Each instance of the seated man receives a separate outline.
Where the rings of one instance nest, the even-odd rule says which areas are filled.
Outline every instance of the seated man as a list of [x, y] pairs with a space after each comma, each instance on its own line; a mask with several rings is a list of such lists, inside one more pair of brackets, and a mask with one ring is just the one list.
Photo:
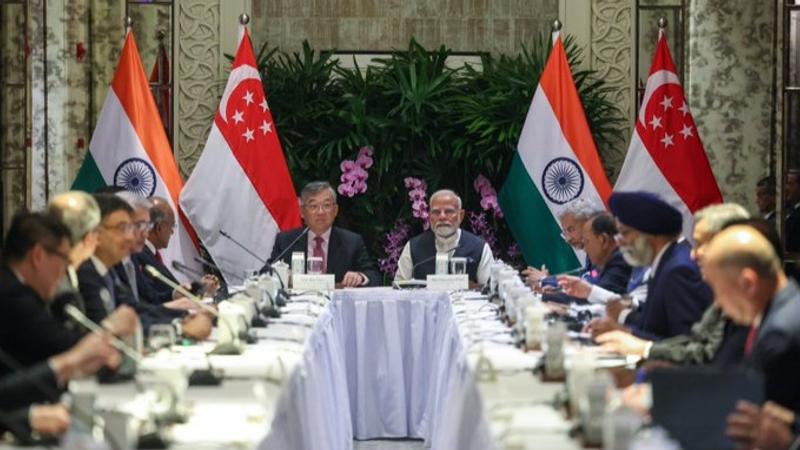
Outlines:
[[[167, 247], [176, 225], [176, 218], [174, 212], [167, 201], [160, 197], [151, 197], [150, 202], [152, 206], [149, 211], [149, 221], [147, 238], [142, 249], [135, 252], [132, 257], [133, 262], [141, 266], [148, 265], [153, 266], [164, 276], [177, 284], [177, 279], [163, 261], [160, 251]], [[148, 274], [145, 274], [141, 281], [142, 286], [137, 286], [138, 291], [144, 291], [148, 293], [145, 297], [150, 301], [157, 304], [168, 302], [174, 298], [173, 289]]]
[[730, 318], [738, 324], [751, 327], [744, 346], [745, 364], [763, 373], [766, 399], [772, 401], [797, 415], [800, 411], [800, 311], [800, 287], [783, 272], [780, 260], [769, 241], [758, 231], [748, 226], [733, 226], [719, 233], [709, 244], [704, 271], [706, 278], [714, 291], [715, 301]]
[[[698, 267], [690, 258], [690, 247], [686, 241], [678, 242], [682, 227], [682, 217], [679, 211], [651, 192], [614, 192], [609, 199], [610, 209], [617, 219], [620, 249], [627, 262], [634, 266], [650, 268], [646, 301], [633, 313], [628, 315], [624, 321], [634, 335], [650, 340], [655, 341], [689, 332], [692, 324], [698, 321], [711, 302], [711, 292], [702, 279]], [[616, 321], [606, 318], [594, 320], [588, 328], [595, 334], [622, 328]]]
[[[134, 240], [131, 255], [125, 258], [113, 268], [117, 275], [130, 290], [135, 300], [179, 310], [192, 309], [198, 309], [195, 304], [176, 292], [170, 292], [170, 299], [159, 298], [163, 291], [157, 291], [152, 288], [153, 282], [163, 285], [161, 281], [152, 279], [151, 274], [145, 274], [142, 263], [135, 256], [143, 252], [152, 226], [150, 212], [153, 206], [151, 201], [128, 191], [122, 191], [114, 194], [125, 201], [133, 208], [132, 218], [134, 225]], [[206, 275], [199, 286], [207, 288], [203, 293], [196, 291], [195, 294], [213, 296], [218, 288], [218, 280], [212, 275]], [[183, 285], [187, 291], [192, 289], [187, 285]], [[159, 264], [154, 259], [152, 263]]]
[[593, 276], [594, 282], [590, 282], [574, 276], [564, 275], [557, 277], [560, 285], [568, 295], [581, 299], [585, 299], [592, 303], [606, 303], [611, 296], [618, 296], [627, 292], [631, 274], [631, 266], [626, 262], [619, 249], [615, 237], [617, 233], [616, 225], [612, 216], [604, 211], [589, 218], [583, 225], [583, 247], [592, 266], [592, 270], [596, 272]]
[[395, 280], [426, 279], [427, 275], [435, 273], [435, 257], [437, 253], [447, 253], [454, 257], [467, 257], [467, 272], [470, 282], [485, 285], [490, 275], [490, 266], [493, 261], [492, 249], [482, 238], [459, 228], [465, 215], [460, 197], [452, 190], [439, 190], [430, 196], [430, 229], [411, 239], [405, 246], [399, 258]]
[[47, 214], [55, 218], [66, 226], [70, 230], [72, 245], [69, 255], [70, 262], [67, 268], [67, 273], [60, 283], [54, 298], [49, 304], [51, 312], [58, 320], [66, 325], [82, 332], [82, 328], [68, 317], [64, 311], [66, 305], [71, 304], [80, 310], [85, 311], [83, 300], [77, 292], [78, 288], [77, 268], [94, 254], [98, 240], [98, 232], [97, 228], [100, 222], [100, 211], [96, 202], [90, 194], [80, 191], [71, 191], [55, 195], [48, 204]]
[[[605, 211], [603, 206], [582, 198], [578, 198], [569, 202], [559, 211], [558, 216], [559, 223], [563, 231], [561, 237], [575, 250], [576, 254], [582, 254], [584, 249], [583, 233], [584, 225], [591, 217]], [[529, 267], [522, 272], [530, 286], [537, 289], [540, 283], [553, 287], [557, 286], [557, 280], [551, 277], [546, 267], [538, 269]], [[581, 261], [584, 266], [580, 273], [581, 278], [590, 277], [591, 261]]]
[[269, 261], [273, 262], [280, 254], [282, 260], [289, 263], [292, 252], [304, 252], [308, 256], [322, 257], [324, 273], [334, 274], [336, 283], [344, 287], [376, 286], [381, 284], [381, 278], [374, 261], [369, 255], [363, 240], [360, 235], [333, 225], [338, 212], [335, 192], [328, 182], [316, 181], [307, 184], [301, 191], [301, 214], [308, 230], [305, 234], [305, 228], [298, 228], [277, 234]]
[[[747, 330], [733, 323], [723, 313], [717, 304], [712, 304], [703, 315], [700, 321], [693, 325], [690, 333], [676, 336], [656, 342], [640, 338], [622, 331], [614, 331], [600, 335], [597, 339], [608, 350], [650, 359], [656, 359], [678, 364], [703, 364], [711, 362], [722, 365], [739, 363], [743, 354], [743, 346]], [[730, 223], [746, 219], [749, 215], [742, 206], [732, 203], [724, 203], [706, 207], [695, 213], [693, 236], [695, 244], [690, 255], [702, 270], [704, 263], [704, 257], [708, 244], [714, 236]]]
[[[12, 363], [26, 368], [70, 349], [81, 339], [82, 331], [68, 328], [49, 313], [47, 307], [66, 272], [70, 250], [70, 230], [50, 215], [23, 212], [14, 216], [4, 242], [3, 264], [0, 272], [0, 347], [7, 357], [0, 364], [0, 375], [9, 373], [14, 369], [6, 365]], [[136, 321], [136, 315], [131, 309], [125, 309], [108, 321], [107, 328], [114, 334], [127, 336], [131, 334]]]
[[87, 317], [99, 324], [120, 305], [127, 305], [135, 309], [140, 317], [145, 333], [151, 324], [165, 324], [172, 323], [176, 328], [179, 336], [183, 334], [189, 337], [201, 340], [207, 338], [211, 330], [211, 320], [202, 313], [182, 318], [183, 312], [144, 302], [137, 302], [128, 287], [120, 278], [113, 268], [129, 255], [135, 242], [133, 231], [132, 208], [122, 199], [110, 194], [97, 194], [95, 198], [101, 210], [101, 221], [98, 246], [94, 255], [78, 269], [80, 291], [85, 301]]

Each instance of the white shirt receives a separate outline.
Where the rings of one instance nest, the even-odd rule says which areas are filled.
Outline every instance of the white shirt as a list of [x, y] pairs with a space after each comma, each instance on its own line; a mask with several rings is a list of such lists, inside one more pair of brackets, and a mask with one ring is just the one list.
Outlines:
[[[413, 263], [410, 252], [410, 242], [407, 242], [398, 260], [398, 267], [395, 276], [395, 281], [408, 280], [413, 278]], [[491, 249], [487, 243], [485, 243], [477, 270], [477, 280], [480, 285], [486, 284], [490, 276], [490, 269], [491, 265], [494, 260]], [[456, 246], [460, 243], [461, 231], [459, 228], [456, 233], [455, 245], [448, 245], [448, 241], [435, 237], [436, 249], [440, 252]], [[451, 250], [451, 257], [455, 250]]]
[[155, 247], [149, 240], [150, 239], [146, 239], [145, 242], [145, 247], [149, 249], [154, 255], [156, 254], [158, 250]]
[[[324, 260], [327, 262], [329, 258], [329, 251], [328, 253], [331, 232], [331, 228], [328, 228], [326, 231], [319, 235], [317, 235], [309, 229], [307, 239], [308, 237], [307, 250], [307, 256], [314, 256], [314, 249], [316, 246], [316, 242], [315, 238], [318, 236], [324, 240], [321, 244], [324, 256]], [[365, 285], [369, 283], [369, 279], [364, 273], [358, 272], [362, 277], [363, 281], [362, 281], [361, 285]], [[327, 269], [327, 263], [326, 266]]]

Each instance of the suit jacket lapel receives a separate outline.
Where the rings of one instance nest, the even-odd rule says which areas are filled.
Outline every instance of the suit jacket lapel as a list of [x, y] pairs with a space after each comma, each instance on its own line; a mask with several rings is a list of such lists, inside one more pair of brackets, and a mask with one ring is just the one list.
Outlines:
[[[338, 274], [340, 269], [343, 269], [340, 264], [344, 263], [339, 256], [343, 254], [341, 250], [342, 244], [341, 238], [336, 228], [332, 228], [328, 245], [327, 260], [327, 273], [332, 274]], [[342, 277], [344, 273], [344, 270], [342, 270]]]

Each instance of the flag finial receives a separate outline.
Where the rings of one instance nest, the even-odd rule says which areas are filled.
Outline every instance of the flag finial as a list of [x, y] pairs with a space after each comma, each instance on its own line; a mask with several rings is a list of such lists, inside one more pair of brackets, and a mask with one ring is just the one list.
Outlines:
[[249, 23], [250, 17], [247, 13], [242, 13], [239, 17], [239, 21], [242, 26], [246, 26]]
[[133, 19], [131, 16], [127, 15], [126, 15], [124, 19], [124, 23], [126, 30], [128, 30], [132, 28], [133, 24]]
[[560, 31], [562, 27], [562, 23], [557, 19], [553, 21], [552, 27], [552, 31], [554, 32], [558, 32]]
[[666, 17], [664, 16], [660, 16], [662, 17], [659, 17], [657, 24], [660, 30], [663, 31], [665, 30], [668, 25], [668, 21]]

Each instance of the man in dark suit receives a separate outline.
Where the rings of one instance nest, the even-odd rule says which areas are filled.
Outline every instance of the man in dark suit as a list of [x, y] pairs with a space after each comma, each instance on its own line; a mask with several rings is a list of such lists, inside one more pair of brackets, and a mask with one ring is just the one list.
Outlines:
[[[70, 232], [65, 226], [51, 217], [37, 213], [20, 213], [14, 217], [4, 242], [3, 266], [0, 271], [0, 347], [12, 358], [23, 366], [29, 366], [67, 350], [79, 341], [81, 334], [68, 329], [54, 318], [47, 309], [47, 302], [52, 298], [59, 283], [66, 272], [70, 247]], [[0, 374], [9, 372], [9, 368], [0, 363]]]
[[[178, 284], [177, 279], [165, 265], [161, 257], [161, 251], [167, 247], [175, 229], [176, 221], [175, 213], [164, 198], [154, 197], [149, 199], [152, 205], [149, 211], [150, 222], [149, 230], [143, 249], [133, 254], [132, 259], [134, 263], [143, 266], [149, 265], [155, 267], [163, 276]], [[156, 279], [145, 274], [143, 285], [139, 290], [144, 290], [151, 293], [149, 299], [157, 303], [164, 303], [173, 299], [173, 289]]]
[[101, 214], [100, 230], [97, 248], [94, 255], [79, 268], [78, 273], [80, 291], [85, 303], [87, 316], [96, 323], [101, 323], [117, 308], [123, 305], [131, 307], [138, 313], [145, 332], [154, 324], [173, 324], [178, 331], [178, 335], [184, 334], [195, 339], [206, 339], [211, 331], [211, 320], [203, 314], [197, 314], [183, 318], [183, 311], [170, 309], [165, 307], [137, 300], [128, 286], [122, 280], [114, 267], [129, 255], [133, 248], [135, 240], [131, 206], [125, 200], [110, 194], [97, 194], [95, 198], [100, 208]]
[[793, 169], [788, 172], [787, 176], [785, 189], [786, 209], [785, 215], [786, 219], [784, 232], [786, 245], [786, 250], [791, 252], [800, 250], [800, 170]]
[[272, 263], [280, 254], [282, 260], [289, 264], [292, 252], [304, 252], [306, 257], [317, 256], [323, 259], [323, 273], [334, 274], [336, 283], [343, 287], [376, 286], [380, 284], [381, 278], [374, 261], [369, 255], [361, 236], [345, 229], [333, 226], [338, 210], [335, 191], [328, 182], [316, 181], [307, 184], [301, 192], [301, 212], [307, 231], [303, 227], [279, 233], [276, 237], [270, 259]]
[[712, 292], [703, 281], [698, 267], [690, 256], [690, 245], [685, 241], [677, 241], [682, 229], [682, 217], [679, 211], [652, 193], [638, 191], [634, 192], [614, 192], [609, 199], [609, 207], [617, 219], [619, 245], [625, 260], [633, 266], [649, 266], [648, 290], [645, 302], [625, 320], [626, 328], [609, 318], [595, 320], [588, 326], [593, 335], [617, 329], [628, 330], [638, 337], [653, 341], [690, 332], [692, 324], [698, 321], [711, 302]]
[[[800, 318], [800, 287], [783, 272], [779, 258], [767, 239], [752, 227], [744, 226], [733, 226], [719, 233], [712, 241], [707, 252], [704, 273], [714, 290], [715, 300], [729, 317], [738, 324], [751, 327], [744, 347], [745, 364], [762, 372], [764, 376], [765, 398], [797, 414], [800, 413]], [[738, 405], [736, 413], [728, 421], [730, 434], [738, 437], [751, 439], [757, 437], [758, 423], [750, 421], [755, 418], [746, 410], [756, 409], [755, 405]], [[746, 444], [741, 448], [752, 448]]]
[[759, 213], [763, 219], [771, 223], [773, 227], [776, 225], [776, 182], [774, 176], [768, 176], [758, 181], [756, 185], [756, 203]]
[[565, 294], [578, 299], [585, 299], [592, 303], [605, 303], [611, 298], [627, 293], [632, 270], [631, 266], [626, 262], [619, 249], [615, 239], [617, 229], [613, 216], [604, 211], [591, 216], [584, 224], [582, 234], [583, 247], [591, 264], [593, 273], [590, 277], [595, 280], [591, 283], [579, 277], [563, 275], [558, 277], [558, 281]]

